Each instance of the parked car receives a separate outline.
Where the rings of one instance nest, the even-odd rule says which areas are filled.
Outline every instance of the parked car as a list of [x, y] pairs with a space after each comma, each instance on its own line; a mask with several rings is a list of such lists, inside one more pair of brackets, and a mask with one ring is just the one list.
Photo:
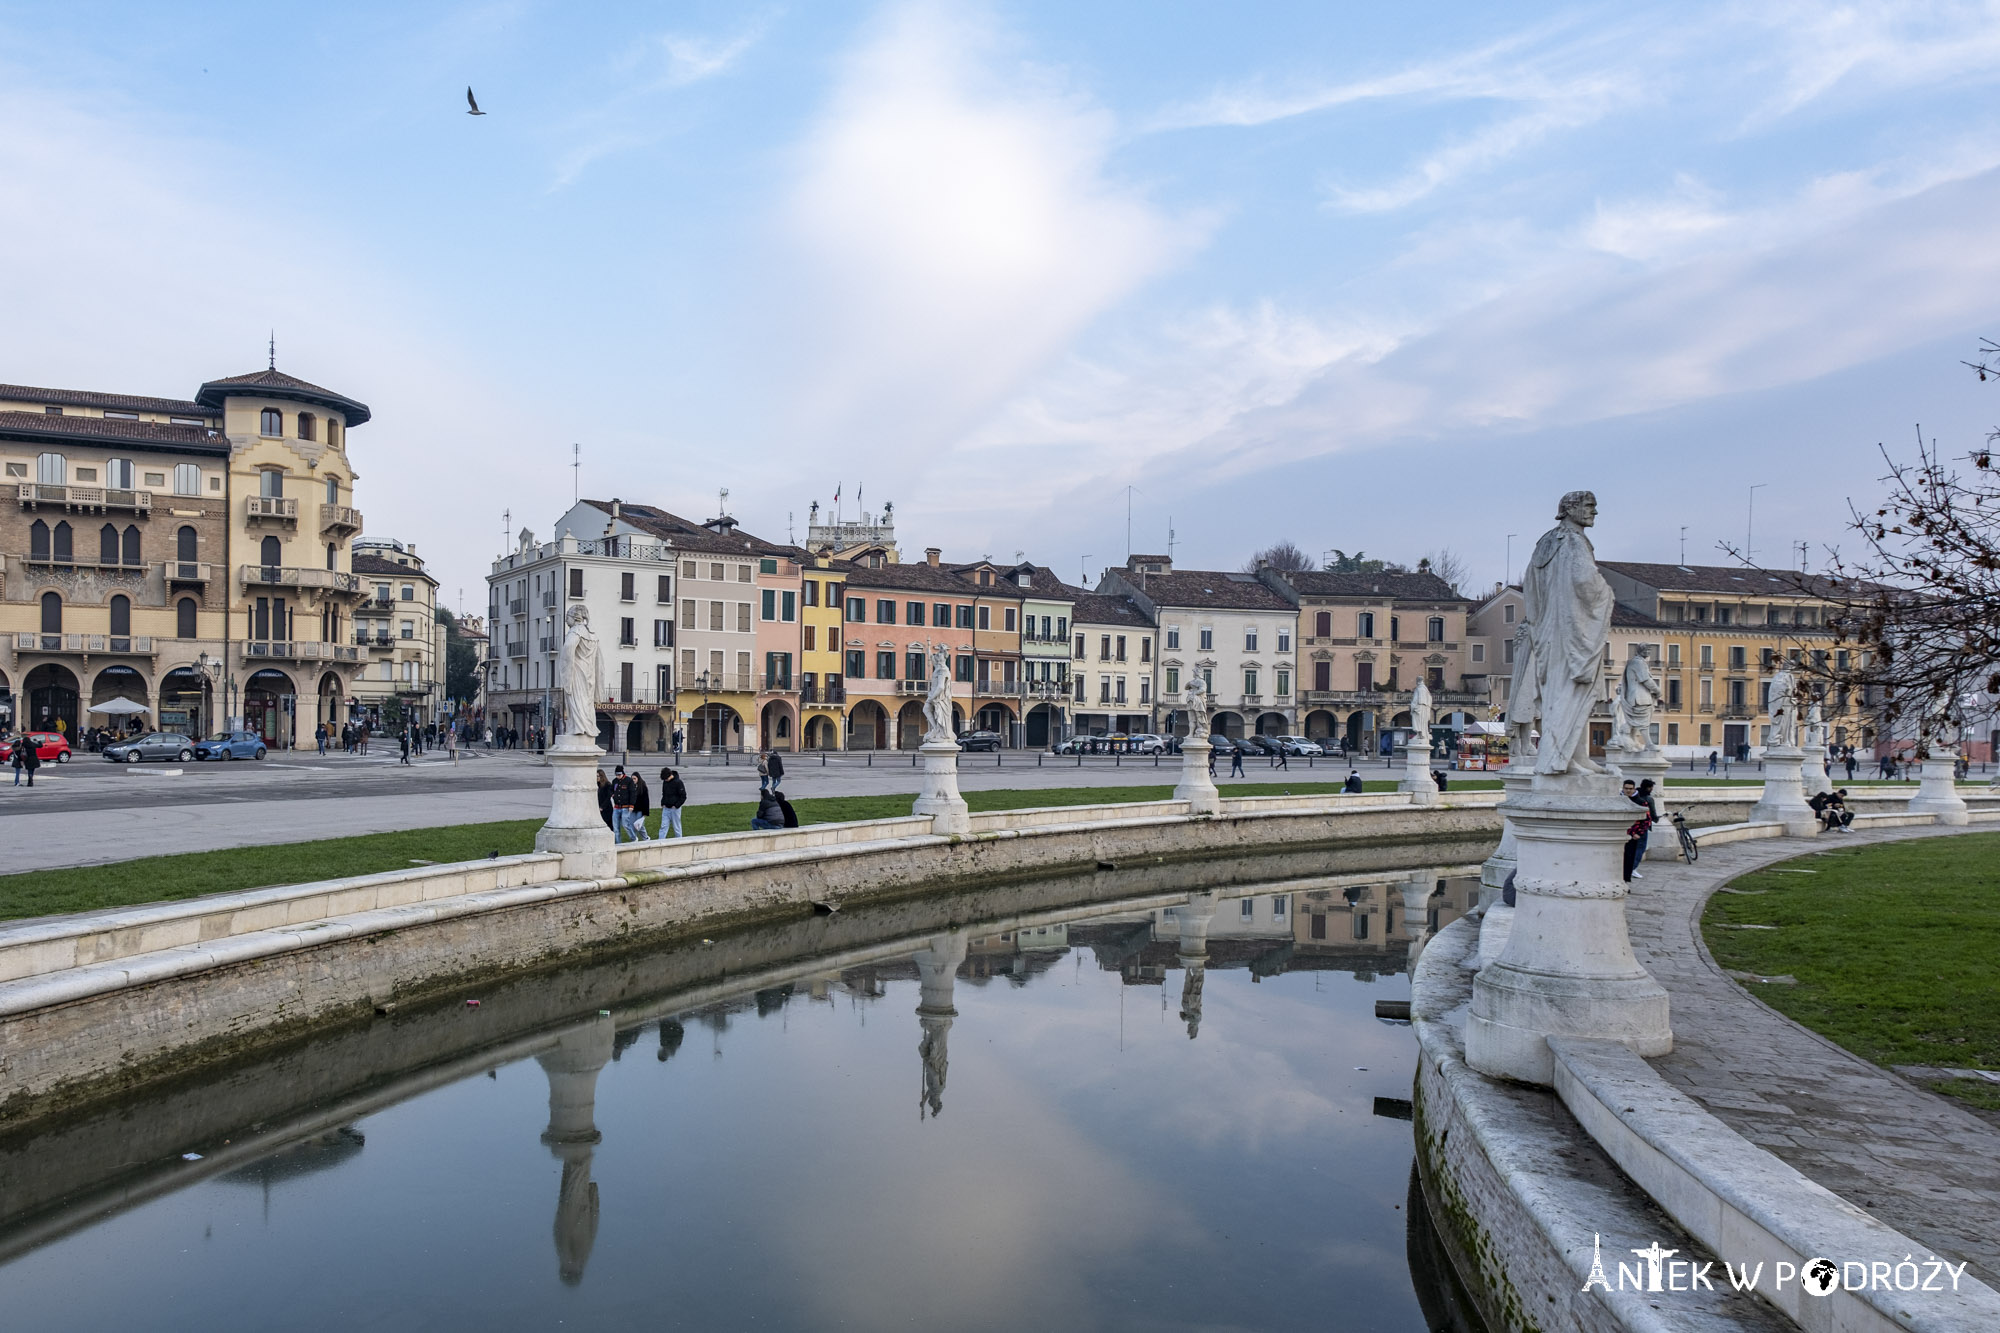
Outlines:
[[1262, 735], [1251, 735], [1243, 738], [1242, 745], [1246, 754], [1274, 755], [1279, 752], [1275, 738]]
[[997, 732], [981, 730], [966, 733], [957, 738], [961, 751], [999, 751], [1002, 747], [1002, 739]]
[[1275, 738], [1288, 755], [1321, 757], [1327, 752], [1322, 744], [1307, 737], [1287, 735]]
[[1058, 755], [1074, 755], [1088, 752], [1088, 737], [1073, 736], [1055, 744], [1050, 751]]
[[1144, 755], [1156, 755], [1168, 753], [1169, 747], [1167, 738], [1156, 734], [1142, 734], [1130, 736], [1128, 746], [1128, 752]]
[[1241, 742], [1232, 739], [1221, 733], [1213, 733], [1208, 737], [1211, 747], [1212, 753], [1220, 758], [1227, 759], [1231, 754], [1240, 752], [1249, 753]]
[[257, 733], [246, 731], [232, 731], [222, 733], [197, 743], [194, 750], [196, 760], [228, 760], [242, 758], [261, 760], [266, 757], [266, 745]]
[[154, 732], [105, 746], [103, 753], [105, 758], [114, 762], [137, 763], [147, 759], [190, 761], [194, 756], [194, 742], [185, 735], [169, 732]]
[[0, 763], [11, 763], [15, 745], [25, 738], [33, 741], [38, 759], [42, 762], [64, 763], [69, 761], [72, 751], [64, 735], [52, 732], [33, 732], [0, 741]]

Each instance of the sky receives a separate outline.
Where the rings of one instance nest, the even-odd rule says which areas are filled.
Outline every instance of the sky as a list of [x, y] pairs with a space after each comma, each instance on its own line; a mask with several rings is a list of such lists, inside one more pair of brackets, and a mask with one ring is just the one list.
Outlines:
[[0, 381], [171, 396], [261, 366], [274, 333], [279, 368], [368, 402], [375, 418], [349, 439], [369, 535], [415, 542], [452, 604], [473, 607], [506, 532], [547, 532], [577, 490], [712, 517], [721, 501], [752, 533], [803, 538], [811, 503], [894, 507], [904, 552], [1035, 559], [1074, 579], [1168, 546], [1185, 567], [1234, 568], [1275, 539], [1405, 561], [1448, 548], [1466, 562], [1469, 591], [1512, 574], [1568, 489], [1597, 491], [1601, 558], [1725, 562], [1724, 542], [1781, 566], [1851, 545], [1848, 502], [1872, 506], [1889, 452], [1908, 456], [1919, 431], [1956, 451], [2000, 423], [2000, 402], [1961, 365], [2000, 324], [2000, 250], [1985, 234], [2000, 202], [2000, 4], [1465, 5], [1049, 3], [149, 4], [0, 4]]

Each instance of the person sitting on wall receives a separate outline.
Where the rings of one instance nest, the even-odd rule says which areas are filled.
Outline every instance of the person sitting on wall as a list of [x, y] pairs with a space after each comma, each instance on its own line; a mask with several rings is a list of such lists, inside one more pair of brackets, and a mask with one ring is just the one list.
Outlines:
[[1344, 794], [1359, 794], [1363, 792], [1363, 783], [1357, 771], [1351, 770], [1349, 774], [1345, 780], [1341, 789]]
[[1854, 813], [1847, 809], [1844, 804], [1845, 788], [1835, 792], [1821, 792], [1809, 799], [1808, 804], [1813, 810], [1823, 828], [1829, 831], [1844, 831], [1850, 828]]
[[765, 789], [760, 795], [758, 808], [751, 821], [751, 829], [756, 830], [773, 830], [785, 827], [783, 806], [777, 794], [772, 789]]
[[1430, 775], [1439, 792], [1444, 792], [1448, 790], [1448, 779], [1444, 770], [1432, 770]]
[[795, 809], [779, 789], [773, 788], [771, 792], [782, 812], [782, 825], [786, 828], [799, 828], [799, 820]]

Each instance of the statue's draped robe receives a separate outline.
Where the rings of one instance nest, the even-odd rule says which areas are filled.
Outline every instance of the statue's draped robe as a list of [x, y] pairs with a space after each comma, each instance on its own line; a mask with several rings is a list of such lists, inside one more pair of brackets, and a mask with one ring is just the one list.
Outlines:
[[1588, 760], [1589, 718], [1595, 701], [1614, 602], [1612, 590], [1599, 573], [1591, 543], [1581, 528], [1565, 521], [1541, 536], [1523, 579], [1523, 595], [1533, 648], [1533, 672], [1540, 704], [1541, 736], [1534, 772], [1548, 775], [1596, 768]]
[[594, 738], [598, 735], [596, 707], [602, 688], [601, 658], [597, 639], [586, 624], [571, 624], [565, 633], [559, 665], [558, 685], [563, 695], [563, 733]]

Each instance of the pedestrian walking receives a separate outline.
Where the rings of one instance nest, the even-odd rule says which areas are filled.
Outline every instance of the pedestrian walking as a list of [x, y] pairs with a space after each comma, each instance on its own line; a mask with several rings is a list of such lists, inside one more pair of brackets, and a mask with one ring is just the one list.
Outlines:
[[770, 769], [770, 752], [766, 750], [760, 750], [757, 765], [760, 793], [770, 787], [772, 780]]
[[1244, 776], [1242, 760], [1242, 750], [1239, 746], [1231, 749], [1231, 766], [1229, 776], [1236, 777]]
[[34, 775], [40, 764], [37, 745], [33, 736], [27, 733], [21, 733], [16, 737], [13, 748], [14, 785], [21, 785], [24, 773], [28, 788], [34, 787]]
[[684, 836], [682, 828], [682, 809], [686, 802], [687, 794], [684, 782], [673, 767], [662, 768], [660, 797], [661, 817], [659, 836], [665, 838], [671, 825], [674, 836]]
[[613, 824], [616, 842], [623, 843], [629, 837], [636, 842], [640, 835], [633, 827], [634, 794], [631, 781], [622, 766], [616, 766], [610, 785], [610, 796], [613, 813]]
[[410, 765], [411, 733], [409, 727], [404, 727], [399, 734], [401, 754], [400, 765]]
[[322, 722], [316, 727], [315, 736], [317, 754], [321, 757], [326, 756], [328, 743], [328, 727]]
[[1707, 776], [1715, 776], [1718, 770], [1719, 756], [1719, 752], [1712, 750], [1707, 763]]
[[455, 729], [448, 729], [446, 733], [446, 747], [454, 767], [458, 762], [458, 737]]
[[641, 773], [635, 770], [630, 775], [632, 785], [634, 820], [638, 840], [647, 840], [651, 837], [647, 828], [652, 806], [650, 790]]
[[1849, 746], [1845, 748], [1843, 763], [1848, 781], [1854, 781], [1858, 766], [1853, 747]]
[[616, 832], [613, 810], [613, 798], [610, 782], [600, 768], [597, 772], [597, 794], [600, 816], [606, 826]]
[[1207, 759], [1207, 768], [1208, 778], [1213, 779], [1216, 775], [1217, 755], [1215, 750], [1211, 744]]
[[1281, 741], [1274, 757], [1277, 768], [1288, 770], [1289, 766], [1288, 759], [1288, 752]]
[[769, 773], [771, 786], [775, 788], [781, 784], [785, 771], [785, 767], [781, 755], [774, 750], [767, 751]]

